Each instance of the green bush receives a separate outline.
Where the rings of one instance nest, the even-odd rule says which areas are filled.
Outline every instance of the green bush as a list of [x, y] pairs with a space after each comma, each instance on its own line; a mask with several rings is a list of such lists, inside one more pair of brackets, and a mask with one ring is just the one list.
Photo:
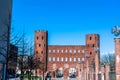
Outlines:
[[24, 75], [23, 78], [25, 79], [26, 78], [31, 79], [29, 78], [34, 79], [39, 79], [39, 77], [37, 76], [32, 76]]

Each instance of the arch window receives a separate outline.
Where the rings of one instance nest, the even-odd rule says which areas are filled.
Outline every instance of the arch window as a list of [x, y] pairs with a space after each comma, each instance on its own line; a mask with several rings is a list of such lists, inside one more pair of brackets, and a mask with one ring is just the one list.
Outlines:
[[41, 54], [43, 54], [43, 51], [41, 51]]
[[43, 35], [42, 38], [41, 36], [42, 40], [44, 39]]
[[90, 40], [92, 40], [92, 37], [90, 35]]
[[92, 52], [90, 52], [90, 55], [92, 55]]
[[39, 39], [38, 35], [37, 37], [37, 41]]
[[41, 47], [41, 44], [39, 44], [39, 47]]
[[38, 51], [36, 51], [36, 54], [38, 54]]
[[93, 46], [94, 48], [94, 43]]

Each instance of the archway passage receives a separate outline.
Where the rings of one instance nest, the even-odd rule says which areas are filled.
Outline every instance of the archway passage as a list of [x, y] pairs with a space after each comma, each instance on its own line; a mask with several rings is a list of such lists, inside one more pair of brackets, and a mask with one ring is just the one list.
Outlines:
[[69, 71], [69, 78], [76, 78], [76, 69], [74, 68], [70, 68]]
[[63, 78], [63, 69], [62, 68], [58, 68], [56, 71], [56, 78]]

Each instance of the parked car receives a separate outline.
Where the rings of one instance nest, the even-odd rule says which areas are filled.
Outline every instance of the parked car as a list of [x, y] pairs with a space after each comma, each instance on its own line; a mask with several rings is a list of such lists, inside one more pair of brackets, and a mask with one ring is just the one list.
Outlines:
[[20, 78], [18, 74], [8, 74], [7, 79], [10, 80], [20, 80]]

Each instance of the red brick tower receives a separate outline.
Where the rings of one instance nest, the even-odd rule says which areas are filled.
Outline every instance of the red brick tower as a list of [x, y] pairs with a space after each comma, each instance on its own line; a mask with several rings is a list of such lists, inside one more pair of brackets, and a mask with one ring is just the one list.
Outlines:
[[92, 48], [97, 47], [99, 48], [100, 46], [99, 35], [97, 34], [88, 34], [86, 37], [86, 46], [89, 47], [94, 47]]
[[48, 32], [43, 30], [41, 31], [37, 30], [36, 32], [35, 30], [34, 43], [34, 59], [36, 60], [38, 67], [39, 65], [37, 72], [37, 74], [42, 74], [43, 69], [45, 73], [47, 70], [47, 59], [48, 53], [47, 55], [48, 42], [47, 44], [48, 40]]
[[[97, 48], [100, 49], [100, 39], [98, 34], [90, 34], [86, 35], [86, 43], [87, 53], [88, 53], [90, 54], [90, 58], [91, 56], [94, 60], [95, 58], [95, 53], [97, 53], [98, 51], [98, 54], [99, 52], [98, 57], [100, 61], [100, 54], [99, 50], [96, 51]], [[88, 52], [88, 51], [89, 51], [90, 52]]]
[[116, 80], [120, 80], [120, 38], [115, 38], [115, 55], [116, 67]]
[[[94, 61], [94, 66], [95, 70], [96, 80], [98, 80], [98, 73], [100, 69], [99, 65], [100, 63], [100, 44], [99, 35], [97, 34], [89, 34], [88, 36], [87, 34], [86, 41], [87, 50], [90, 51], [90, 58], [91, 56], [92, 61], [89, 62], [92, 62]], [[94, 54], [91, 55], [92, 52]], [[91, 67], [91, 63], [90, 64]]]

